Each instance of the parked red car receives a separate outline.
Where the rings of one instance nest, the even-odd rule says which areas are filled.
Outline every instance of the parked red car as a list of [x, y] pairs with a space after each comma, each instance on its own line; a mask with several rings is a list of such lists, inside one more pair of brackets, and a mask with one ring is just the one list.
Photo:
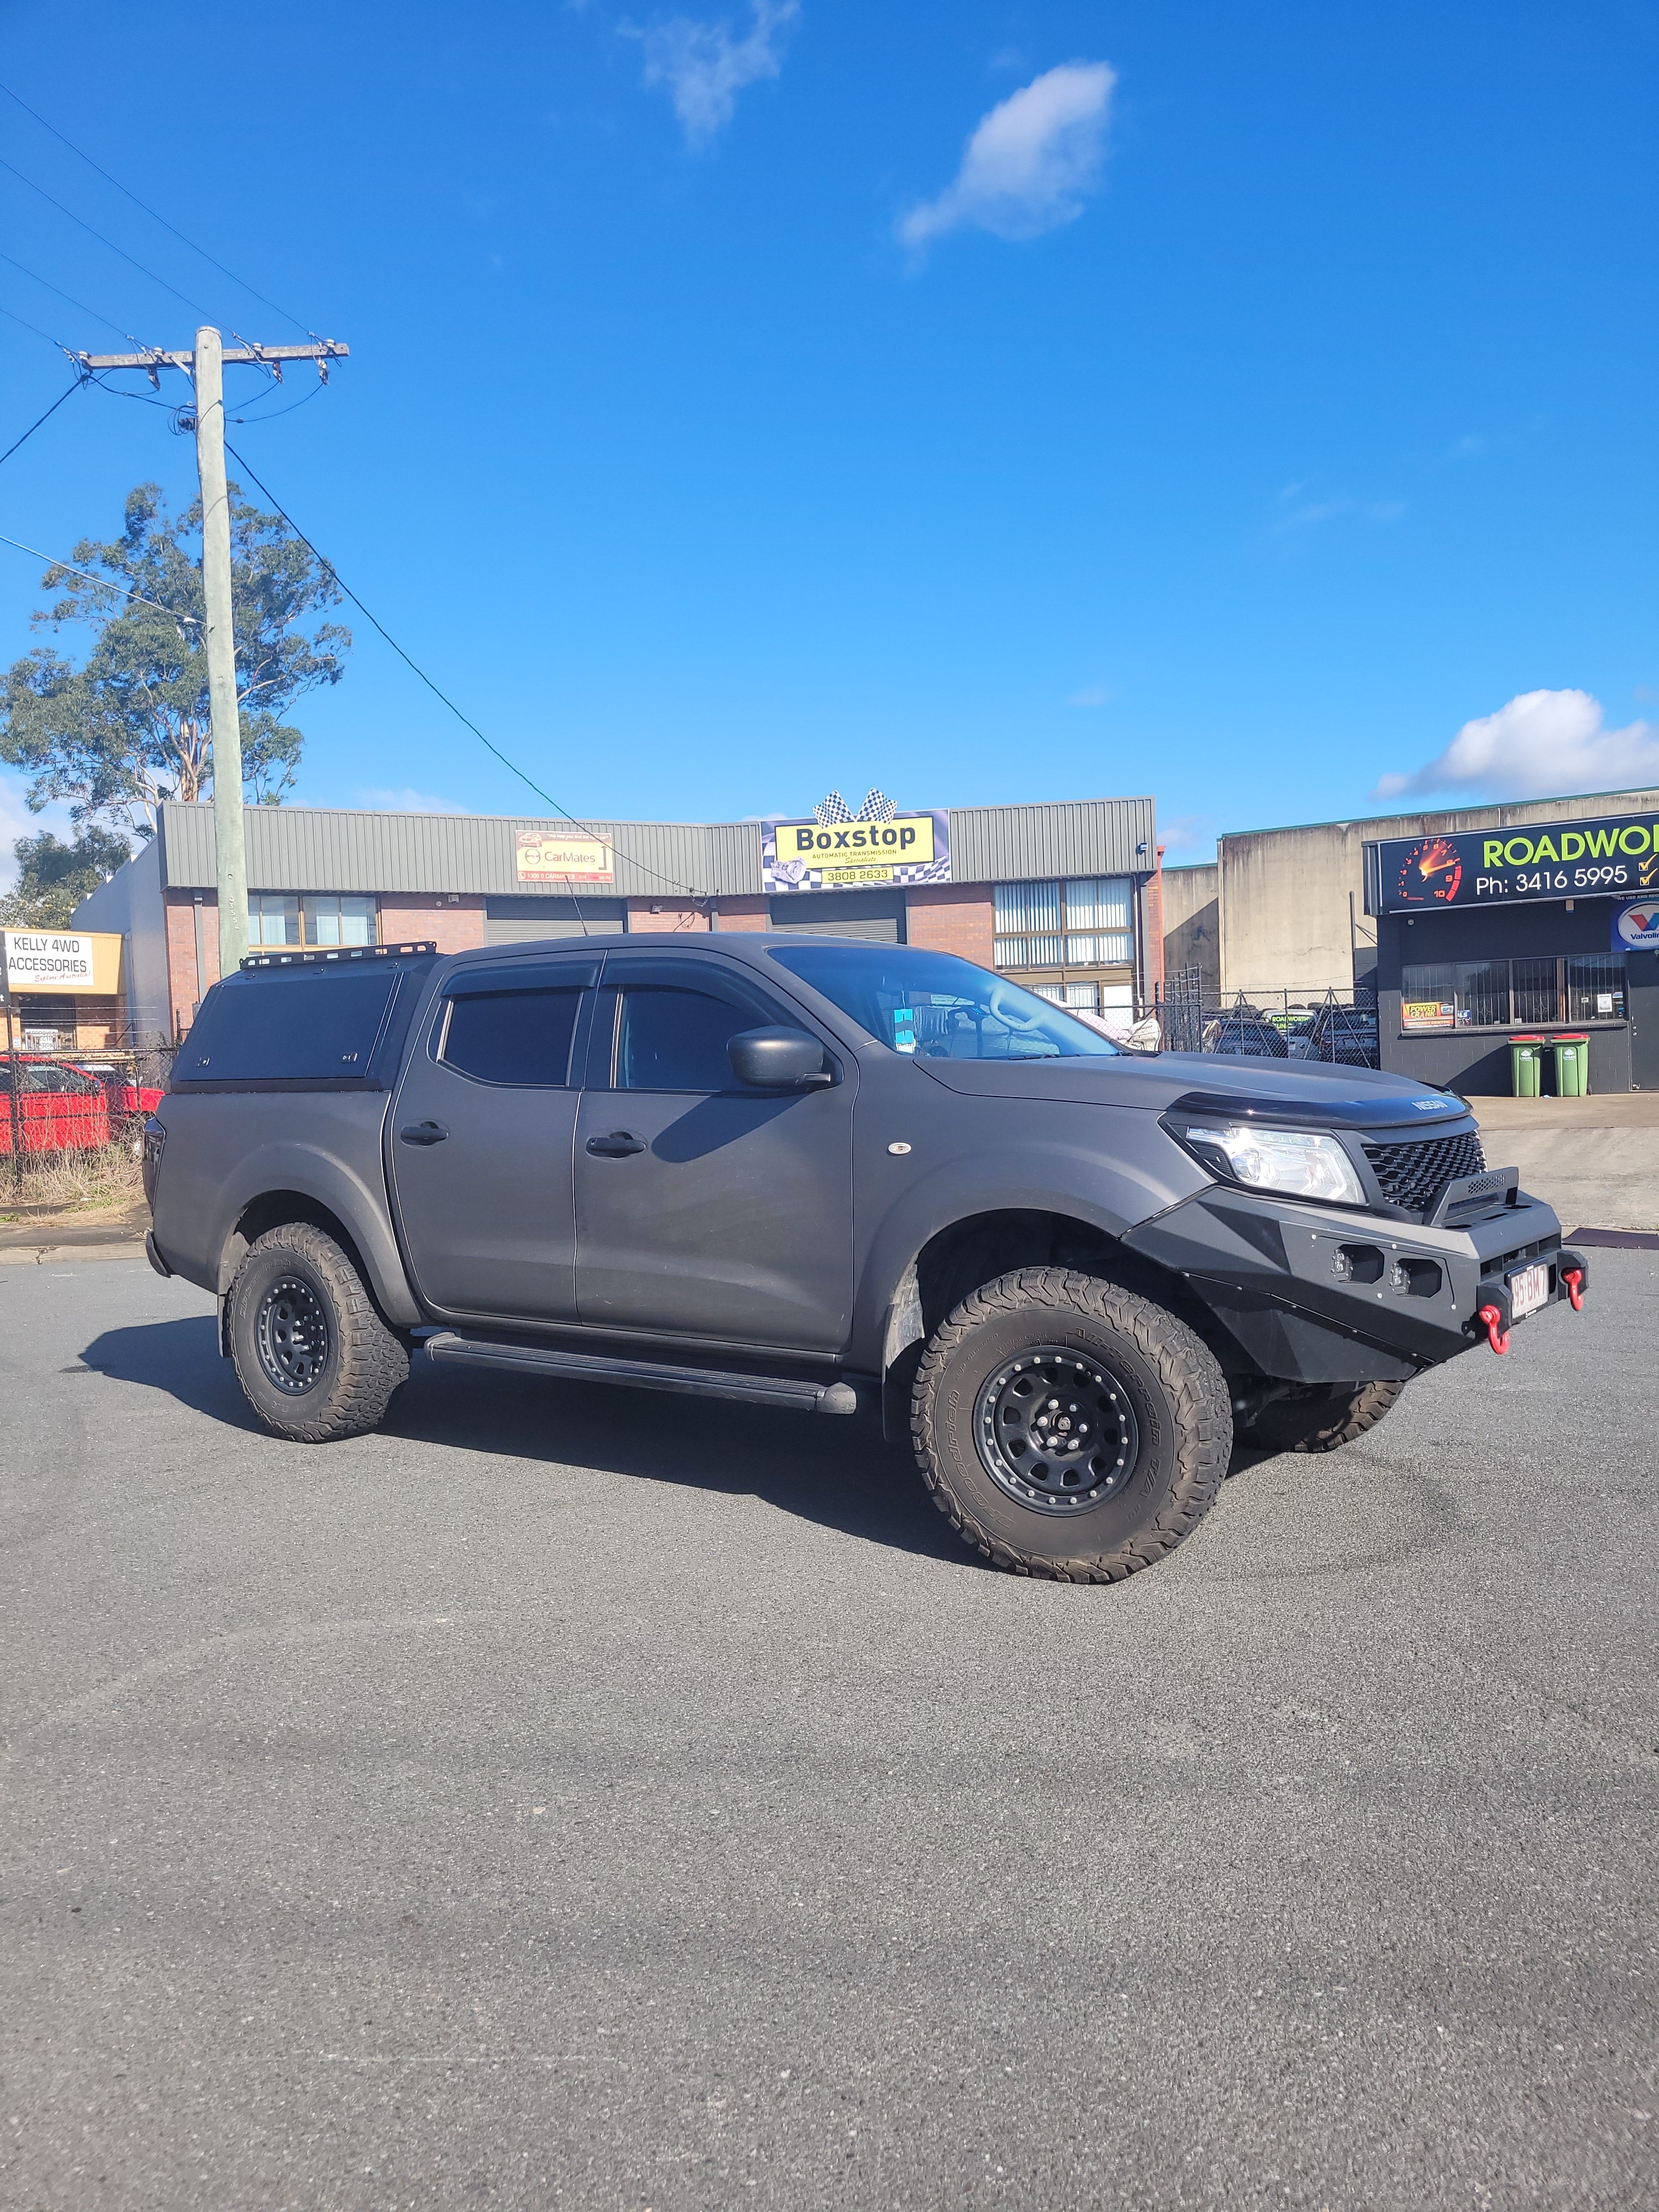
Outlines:
[[118, 1070], [79, 1061], [75, 1065], [83, 1073], [101, 1083], [108, 1101], [112, 1124], [118, 1125], [123, 1119], [143, 1118], [154, 1111], [166, 1094], [161, 1086], [135, 1085]]
[[[17, 1055], [19, 1095], [15, 1101], [21, 1149], [26, 1152], [92, 1149], [109, 1145], [112, 1139], [110, 1099], [102, 1080], [48, 1057]], [[13, 1152], [12, 1062], [9, 1056], [0, 1051], [0, 1156]]]

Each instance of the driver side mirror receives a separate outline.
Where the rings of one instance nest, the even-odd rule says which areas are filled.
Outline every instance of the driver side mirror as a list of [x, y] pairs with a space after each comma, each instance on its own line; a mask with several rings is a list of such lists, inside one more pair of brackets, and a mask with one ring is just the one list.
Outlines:
[[781, 1026], [757, 1029], [738, 1034], [727, 1040], [727, 1057], [738, 1080], [749, 1087], [775, 1090], [803, 1090], [830, 1086], [836, 1082], [823, 1044], [808, 1033], [795, 1028]]

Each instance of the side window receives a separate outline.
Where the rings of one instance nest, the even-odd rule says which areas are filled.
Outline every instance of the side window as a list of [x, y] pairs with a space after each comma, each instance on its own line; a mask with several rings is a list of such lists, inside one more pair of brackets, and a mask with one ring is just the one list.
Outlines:
[[623, 997], [617, 1061], [618, 1089], [711, 1092], [739, 1088], [725, 1051], [729, 1037], [757, 1024], [754, 1018], [729, 1001], [698, 992], [665, 988], [627, 988]]
[[516, 991], [459, 996], [450, 1001], [440, 1056], [444, 1064], [487, 1083], [526, 1087], [568, 1087], [572, 1043], [581, 994], [578, 988]]

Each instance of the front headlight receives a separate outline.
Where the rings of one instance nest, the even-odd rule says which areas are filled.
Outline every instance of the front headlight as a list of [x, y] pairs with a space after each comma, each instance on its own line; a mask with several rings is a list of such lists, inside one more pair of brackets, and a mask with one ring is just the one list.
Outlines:
[[1182, 1126], [1178, 1133], [1208, 1168], [1248, 1188], [1338, 1204], [1363, 1206], [1367, 1202], [1352, 1160], [1337, 1138], [1311, 1132], [1245, 1127]]

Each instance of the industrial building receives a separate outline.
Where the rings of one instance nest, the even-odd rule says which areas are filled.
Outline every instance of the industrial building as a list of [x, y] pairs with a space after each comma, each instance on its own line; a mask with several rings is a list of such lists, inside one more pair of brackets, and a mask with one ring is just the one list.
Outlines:
[[1659, 792], [1646, 790], [1224, 834], [1215, 863], [1162, 871], [1165, 977], [1194, 977], [1204, 1000], [1317, 1001], [1328, 993], [1376, 998], [1381, 1065], [1480, 1096], [1509, 1091], [1512, 1035], [1587, 1034], [1592, 1090], [1659, 1089], [1659, 928], [1650, 928], [1649, 894], [1659, 899]]
[[[245, 812], [250, 939], [254, 946], [329, 945], [433, 939], [444, 952], [537, 939], [618, 932], [804, 929], [915, 944], [958, 952], [1081, 1011], [1129, 1021], [1161, 988], [1163, 940], [1154, 802], [1149, 797], [907, 811], [872, 792], [855, 811], [833, 792], [810, 816], [714, 823], [611, 821], [578, 823], [497, 817], [249, 806]], [[167, 803], [145, 848], [76, 909], [75, 928], [123, 939], [127, 1018], [132, 1035], [145, 1042], [182, 1036], [220, 970], [213, 809], [207, 804]]]

